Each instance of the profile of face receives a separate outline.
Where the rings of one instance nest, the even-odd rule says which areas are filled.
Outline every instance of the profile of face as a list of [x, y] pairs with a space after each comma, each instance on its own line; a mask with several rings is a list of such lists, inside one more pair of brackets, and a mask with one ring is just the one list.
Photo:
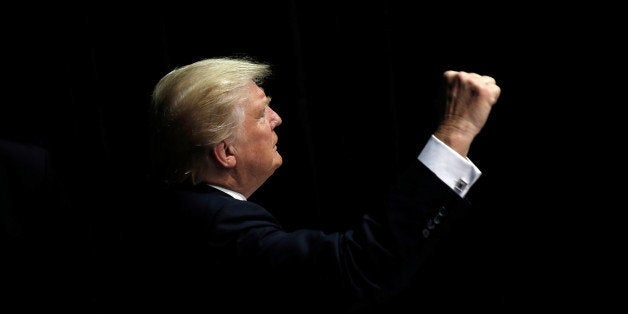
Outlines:
[[247, 87], [247, 96], [242, 104], [244, 112], [244, 120], [236, 135], [234, 141], [230, 144], [236, 157], [236, 166], [240, 175], [245, 177], [250, 182], [259, 182], [260, 184], [270, 177], [281, 165], [283, 160], [277, 149], [278, 137], [274, 129], [282, 123], [281, 117], [269, 107], [271, 98], [266, 95], [264, 90], [252, 81]]

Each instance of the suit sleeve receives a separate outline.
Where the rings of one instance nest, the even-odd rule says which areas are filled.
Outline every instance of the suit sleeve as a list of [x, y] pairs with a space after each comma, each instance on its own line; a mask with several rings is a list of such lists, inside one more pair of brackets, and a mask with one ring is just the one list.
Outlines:
[[381, 300], [397, 293], [407, 285], [408, 281], [421, 266], [435, 244], [448, 227], [450, 217], [465, 209], [469, 205], [418, 160], [415, 166], [408, 170], [390, 193], [389, 206], [381, 211], [365, 214], [352, 229], [343, 232], [327, 233], [317, 230], [300, 230], [289, 232], [283, 230], [277, 221], [264, 208], [249, 202], [233, 203], [216, 212], [213, 218], [212, 245], [228, 251], [224, 256], [235, 256], [239, 263], [246, 263], [250, 269], [258, 269], [261, 273], [270, 268], [269, 278], [285, 278], [292, 284], [310, 284], [314, 286], [336, 287], [341, 294], [348, 292], [358, 300]]

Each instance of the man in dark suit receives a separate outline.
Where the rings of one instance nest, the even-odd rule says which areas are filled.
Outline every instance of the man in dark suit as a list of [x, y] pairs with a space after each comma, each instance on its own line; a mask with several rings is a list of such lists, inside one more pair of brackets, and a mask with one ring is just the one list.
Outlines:
[[331, 233], [315, 230], [288, 231], [263, 207], [247, 200], [283, 163], [276, 146], [278, 139], [275, 129], [283, 120], [270, 106], [271, 100], [260, 86], [264, 78], [270, 74], [269, 66], [242, 59], [217, 58], [202, 60], [179, 68], [162, 77], [154, 91], [153, 178], [161, 183], [149, 205], [129, 237], [130, 266], [122, 300], [144, 308], [175, 309], [179, 312], [220, 310], [265, 310], [296, 313], [328, 311], [353, 312], [374, 309], [402, 291], [424, 263], [433, 245], [447, 228], [450, 220], [468, 206], [465, 196], [482, 172], [466, 157], [473, 140], [483, 127], [501, 91], [493, 78], [472, 73], [449, 71], [444, 73], [447, 88], [443, 119], [411, 167], [390, 193], [389, 207], [365, 213], [352, 229]]

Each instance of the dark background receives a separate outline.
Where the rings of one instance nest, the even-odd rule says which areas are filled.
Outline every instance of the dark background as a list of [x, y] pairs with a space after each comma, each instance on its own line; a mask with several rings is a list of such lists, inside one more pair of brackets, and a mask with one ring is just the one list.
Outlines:
[[147, 9], [114, 6], [66, 7], [24, 7], [4, 12], [14, 20], [3, 20], [4, 89], [0, 106], [1, 138], [39, 145], [49, 150], [68, 205], [50, 220], [48, 236], [59, 236], [60, 250], [45, 253], [59, 256], [58, 271], [43, 288], [53, 290], [63, 282], [71, 287], [65, 296], [78, 306], [96, 310], [105, 308], [124, 278], [118, 271], [125, 258], [119, 251], [132, 209], [142, 205], [133, 192], [145, 183], [147, 148], [147, 112], [151, 90], [159, 78], [175, 67], [207, 57], [244, 55], [272, 64], [275, 75], [264, 85], [284, 123], [277, 129], [284, 166], [251, 198], [271, 210], [288, 228], [307, 227], [330, 229], [344, 228], [365, 208], [383, 203], [379, 191], [395, 178], [395, 173], [413, 161], [437, 123], [436, 105], [440, 99], [442, 74], [447, 69], [466, 70], [494, 76], [503, 90], [485, 128], [471, 148], [470, 157], [484, 173], [469, 197], [477, 207], [445, 242], [423, 281], [392, 305], [420, 309], [423, 305], [504, 310], [539, 307], [541, 303], [556, 308], [606, 305], [616, 298], [599, 283], [617, 277], [605, 274], [605, 246], [595, 236], [604, 218], [605, 201], [594, 202], [574, 171], [597, 177], [596, 169], [587, 169], [587, 154], [604, 128], [594, 104], [601, 103], [601, 93], [591, 92], [610, 79], [597, 71], [614, 64], [617, 24], [608, 17], [612, 8], [555, 7], [527, 4], [490, 7], [410, 4], [403, 1], [372, 1], [368, 3], [279, 1], [271, 3], [195, 4], [161, 4]]

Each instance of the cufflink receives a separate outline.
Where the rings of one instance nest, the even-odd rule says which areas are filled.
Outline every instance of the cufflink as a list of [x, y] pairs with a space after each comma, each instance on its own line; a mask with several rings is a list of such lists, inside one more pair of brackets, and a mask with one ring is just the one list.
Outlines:
[[466, 188], [466, 187], [468, 184], [465, 180], [461, 179], [459, 179], [456, 183], [455, 188], [456, 190], [461, 191]]

